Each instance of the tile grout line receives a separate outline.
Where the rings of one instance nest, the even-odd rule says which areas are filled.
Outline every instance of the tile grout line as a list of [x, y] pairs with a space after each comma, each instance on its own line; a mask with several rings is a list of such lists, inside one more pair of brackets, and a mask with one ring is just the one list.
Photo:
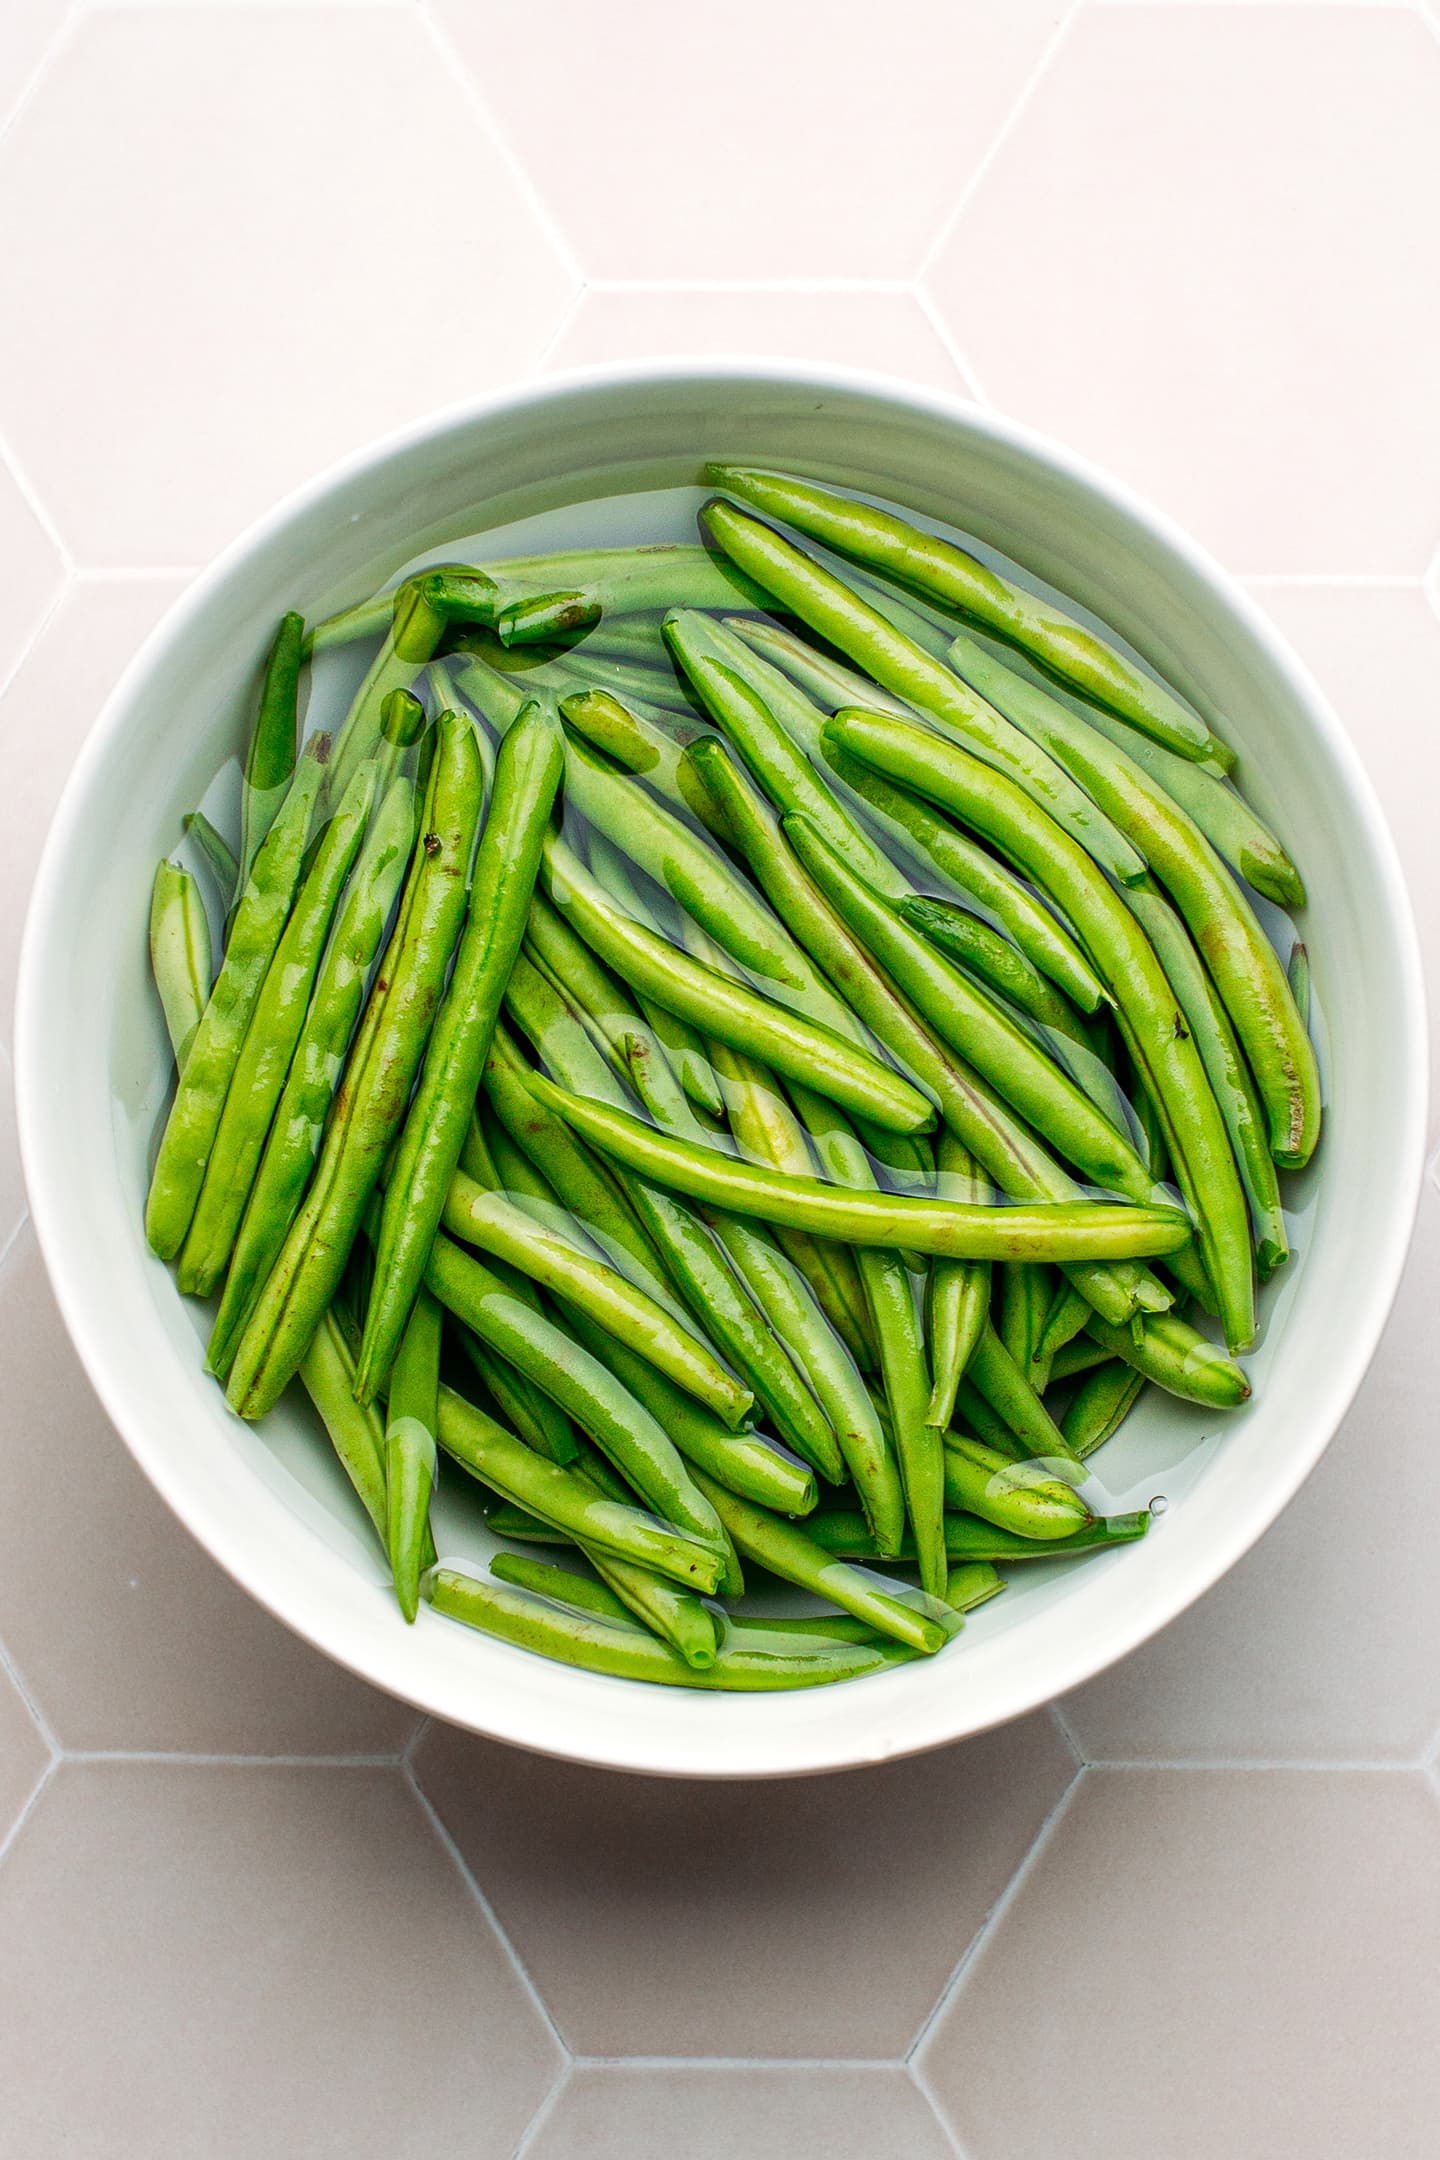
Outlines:
[[1051, 33], [997, 131], [920, 260], [914, 278], [918, 286], [923, 284], [956, 230], [963, 215], [1022, 116], [1081, 12], [1082, 0], [1072, 0], [1067, 11]]
[[[28, 1207], [24, 1207], [11, 1231], [0, 1246], [0, 1277], [2, 1279], [11, 1253], [18, 1244], [22, 1234], [30, 1221]], [[0, 697], [3, 697], [3, 690], [0, 690]]]
[[22, 460], [18, 456], [7, 433], [0, 432], [0, 458], [7, 467], [19, 493], [59, 558], [62, 570], [66, 577], [73, 576], [77, 568], [72, 552], [42, 499]]
[[925, 284], [918, 279], [910, 289], [915, 302], [964, 380], [979, 405], [991, 410], [996, 410], [969, 355], [939, 309]]
[[905, 2058], [827, 2057], [784, 2056], [764, 2057], [665, 2055], [590, 2055], [577, 2053], [571, 2057], [575, 2070], [641, 2070], [645, 2071], [696, 2070], [773, 2072], [851, 2070], [888, 2073], [907, 2069]]
[[954, 2126], [945, 2115], [912, 2060], [905, 2065], [906, 2075], [952, 2155], [952, 2160], [968, 2160], [968, 2153]]
[[593, 289], [583, 278], [562, 310], [552, 332], [530, 364], [528, 380], [538, 380], [564, 336], [574, 322], [588, 291]]
[[1051, 1719], [1070, 1752], [1077, 1770], [1085, 1767], [1088, 1760], [1071, 1723], [1058, 1700], [1052, 1700], [1047, 1707]]
[[1029, 1847], [956, 1964], [907, 2051], [905, 2059], [907, 2067], [939, 2117], [959, 2143], [958, 2137], [925, 2078], [920, 2056], [930, 2036], [956, 1996], [968, 1972], [1002, 1922], [1054, 1836], [1073, 1801], [1090, 1774], [1090, 1765], [1079, 1767], [1048, 1812]]
[[59, 1758], [52, 1758], [40, 1775], [10, 1828], [0, 1839], [0, 1868], [17, 1843], [23, 1830], [55, 1775], [59, 1765]]
[[7, 108], [0, 110], [0, 144], [4, 143], [35, 99], [57, 59], [69, 46], [88, 11], [78, 0], [74, 0], [45, 44], [30, 73]]
[[401, 1763], [401, 1775], [409, 1785], [442, 1848], [468, 1888], [475, 1903], [507, 1955], [522, 1988], [562, 2056], [567, 2067], [573, 2059], [571, 2051], [539, 1989], [498, 1917], [492, 1904], [429, 1797], [419, 1782], [414, 1763]]
[[57, 618], [74, 582], [74, 572], [64, 572], [49, 600], [24, 641], [13, 665], [0, 681], [0, 699], [4, 698], [16, 681], [47, 630]]
[[573, 2060], [567, 2057], [561, 2064], [558, 2074], [527, 2125], [513, 2151], [512, 2160], [522, 2160], [558, 2105], [571, 2080], [575, 2065]]
[[67, 1765], [100, 1766], [126, 1764], [212, 1768], [336, 1769], [341, 1770], [379, 1769], [405, 1772], [400, 1753], [307, 1754], [297, 1753], [282, 1754], [132, 1749], [78, 1749], [62, 1747], [59, 1751]]
[[914, 291], [914, 280], [895, 278], [827, 276], [821, 277], [796, 276], [775, 278], [593, 278], [587, 280], [590, 290], [622, 296], [671, 296], [691, 294], [738, 295], [758, 293], [768, 295], [855, 295], [902, 296]]
[[[0, 1638], [0, 1672], [9, 1680], [50, 1755], [52, 1768], [63, 1752], [59, 1740], [33, 1692], [21, 1673], [6, 1643]], [[0, 1266], [3, 1266], [4, 1256], [12, 1239], [0, 1253]]]
[[1268, 1775], [1292, 1772], [1308, 1776], [1332, 1774], [1393, 1775], [1406, 1776], [1425, 1769], [1426, 1754], [1402, 1758], [1309, 1757], [1283, 1758], [1205, 1756], [1192, 1758], [1138, 1757], [1123, 1758], [1091, 1757], [1084, 1759], [1083, 1768], [1127, 1773], [1150, 1771], [1166, 1774], [1219, 1772], [1231, 1775], [1245, 1773]]
[[489, 106], [477, 82], [447, 33], [436, 20], [427, 0], [421, 0], [416, 12], [432, 41], [437, 54], [486, 133], [540, 227], [562, 270], [576, 283], [584, 284], [584, 271], [528, 168], [523, 164]]

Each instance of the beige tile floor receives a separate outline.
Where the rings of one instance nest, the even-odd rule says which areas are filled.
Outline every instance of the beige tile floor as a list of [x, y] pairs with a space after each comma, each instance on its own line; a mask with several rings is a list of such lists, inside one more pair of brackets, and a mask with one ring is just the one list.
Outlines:
[[1419, 4], [854, 0], [732, 0], [725, 9], [584, 0], [193, 0], [137, 6], [2, 0], [0, 16], [0, 1694], [0, 2150], [47, 2160], [452, 2153], [460, 2160], [659, 2160], [659, 2155], [1105, 2160], [1429, 2160], [1440, 2148], [1440, 1599], [1428, 1510], [1440, 1394], [1440, 1189], [1432, 1173], [1402, 1299], [1369, 1381], [1320, 1471], [1256, 1553], [1167, 1635], [1048, 1715], [924, 1761], [793, 1787], [654, 1786], [539, 1762], [415, 1721], [295, 1643], [219, 1575], [153, 1497], [102, 1417], [67, 1345], [24, 1216], [5, 1046], [22, 910], [50, 808], [109, 684], [192, 570], [280, 490], [381, 429], [464, 393], [600, 357], [742, 350], [850, 360], [959, 390], [1068, 438], [1186, 521], [1253, 589], [1335, 698], [1391, 814], [1433, 964], [1440, 959], [1440, 397], [1440, 0]]

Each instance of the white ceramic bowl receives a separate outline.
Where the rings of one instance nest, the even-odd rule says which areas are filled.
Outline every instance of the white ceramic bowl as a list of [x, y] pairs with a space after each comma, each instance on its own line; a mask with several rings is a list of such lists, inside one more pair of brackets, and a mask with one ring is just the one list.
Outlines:
[[[1421, 1172], [1425, 1099], [1423, 996], [1413, 923], [1390, 840], [1356, 756], [1308, 676], [1244, 594], [1174, 528], [1072, 456], [957, 401], [846, 372], [739, 363], [597, 371], [473, 405], [414, 428], [303, 489], [241, 539], [177, 606], [126, 673], [79, 759], [50, 834], [28, 922], [18, 998], [17, 1068], [21, 1140], [34, 1220], [68, 1328], [107, 1411], [158, 1491], [216, 1560], [273, 1614], [346, 1667], [442, 1718], [548, 1753], [658, 1774], [740, 1777], [821, 1771], [920, 1751], [1008, 1719], [1072, 1687], [1132, 1650], [1210, 1587], [1273, 1521], [1322, 1453], [1370, 1360], [1402, 1269]], [[200, 1366], [201, 1321], [145, 1247], [141, 1225], [147, 1151], [167, 1084], [168, 1052], [147, 975], [145, 926], [151, 869], [244, 731], [244, 692], [274, 620], [289, 605], [314, 618], [372, 588], [418, 549], [581, 497], [692, 480], [707, 455], [785, 466], [875, 491], [965, 528], [1026, 564], [1117, 626], [1216, 722], [1241, 754], [1248, 788], [1306, 871], [1313, 898], [1306, 925], [1325, 1036], [1329, 1116], [1318, 1162], [1300, 1185], [1301, 1249], [1277, 1285], [1249, 1408], [1223, 1420], [1151, 1397], [1100, 1461], [1117, 1505], [1163, 1494], [1169, 1505], [1146, 1542], [1084, 1563], [1024, 1571], [949, 1654], [861, 1683], [772, 1698], [694, 1694], [612, 1682], [540, 1661], [424, 1611], [413, 1630], [402, 1623], [353, 1500], [300, 1410], [284, 1406], [256, 1430], [233, 1419]], [[440, 1548], [480, 1557], [484, 1542], [441, 1518]]]

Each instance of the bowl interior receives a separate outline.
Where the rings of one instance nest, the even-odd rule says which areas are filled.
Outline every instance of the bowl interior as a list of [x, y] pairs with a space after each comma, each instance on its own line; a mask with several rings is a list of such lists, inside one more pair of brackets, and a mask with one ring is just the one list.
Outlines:
[[[981, 1729], [1075, 1684], [1141, 1641], [1212, 1583], [1267, 1526], [1314, 1462], [1358, 1384], [1390, 1304], [1408, 1236], [1423, 1142], [1423, 1016], [1413, 930], [1387, 835], [1353, 754], [1300, 669], [1244, 600], [1180, 536], [1055, 451], [948, 402], [853, 379], [735, 368], [597, 377], [478, 407], [414, 433], [307, 491], [240, 543], [164, 624], [120, 687], [72, 779], [37, 883], [22, 972], [17, 1040], [22, 1140], [36, 1224], [68, 1323], [107, 1408], [155, 1485], [219, 1561], [278, 1616], [357, 1672], [451, 1720], [556, 1754], [668, 1774], [765, 1775], [875, 1761]], [[1145, 1543], [1083, 1563], [1027, 1566], [947, 1656], [856, 1685], [768, 1699], [641, 1689], [553, 1667], [428, 1614], [404, 1627], [358, 1506], [300, 1402], [286, 1401], [258, 1430], [233, 1419], [201, 1369], [202, 1320], [143, 1245], [143, 1194], [169, 1060], [146, 960], [145, 920], [153, 862], [174, 845], [182, 812], [236, 782], [216, 772], [241, 749], [256, 666], [276, 616], [293, 605], [314, 619], [371, 590], [421, 550], [585, 499], [692, 483], [705, 456], [790, 465], [962, 526], [1094, 610], [1189, 695], [1241, 753], [1246, 789], [1308, 874], [1313, 900], [1304, 922], [1323, 1033], [1329, 1119], [1317, 1165], [1289, 1188], [1298, 1250], [1266, 1298], [1251, 1405], [1223, 1419], [1149, 1393], [1098, 1463], [1112, 1508], [1166, 1502]], [[441, 1498], [436, 1535], [444, 1556], [477, 1562], [490, 1542], [467, 1495]]]

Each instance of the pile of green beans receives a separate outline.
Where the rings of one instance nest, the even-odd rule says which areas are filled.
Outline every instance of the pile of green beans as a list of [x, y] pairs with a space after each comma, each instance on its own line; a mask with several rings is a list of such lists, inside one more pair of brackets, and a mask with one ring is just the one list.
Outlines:
[[[1152, 1385], [1208, 1414], [1245, 1403], [1259, 1287], [1290, 1255], [1281, 1178], [1311, 1160], [1322, 1115], [1305, 944], [1277, 952], [1256, 905], [1303, 907], [1301, 872], [1238, 787], [1221, 716], [1197, 711], [1091, 618], [905, 515], [780, 472], [712, 466], [697, 542], [429, 564], [312, 627], [288, 612], [267, 646], [230, 835], [197, 806], [149, 895], [151, 967], [176, 1070], [145, 1207], [146, 1238], [185, 1294], [214, 1302], [206, 1364], [239, 1417], [264, 1418], [293, 1380], [307, 1393], [410, 1623], [427, 1610], [590, 1673], [657, 1684], [755, 1692], [832, 1684], [938, 1654], [1014, 1566], [1110, 1552], [1147, 1534], [1147, 1511], [1107, 1511], [1091, 1463]], [[505, 1540], [486, 1571], [436, 1550], [434, 1500], [463, 1548]], [[349, 701], [306, 733], [300, 713], [349, 667]]]

